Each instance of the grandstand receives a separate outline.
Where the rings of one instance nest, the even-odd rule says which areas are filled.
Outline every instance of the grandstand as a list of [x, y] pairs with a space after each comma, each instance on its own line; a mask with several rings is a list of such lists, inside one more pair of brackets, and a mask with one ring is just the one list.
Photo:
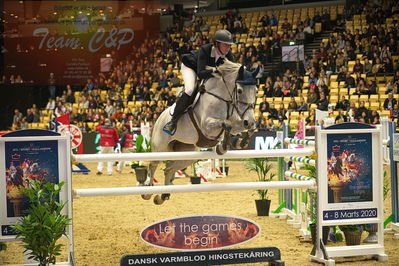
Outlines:
[[[40, 107], [36, 119], [28, 122], [14, 118], [12, 125], [6, 125], [12, 130], [23, 128], [48, 128], [48, 122], [55, 117], [66, 112], [71, 113], [71, 122], [76, 124], [86, 131], [93, 131], [105, 116], [110, 116], [118, 127], [122, 127], [128, 116], [133, 116], [136, 125], [143, 121], [153, 122], [163, 109], [173, 103], [182, 86], [182, 78], [179, 68], [180, 55], [209, 42], [214, 33], [221, 28], [229, 29], [234, 35], [237, 44], [231, 47], [236, 60], [250, 69], [261, 63], [265, 66], [265, 77], [260, 81], [257, 101], [256, 116], [259, 121], [259, 129], [268, 130], [262, 126], [271, 114], [270, 109], [259, 110], [259, 106], [266, 101], [270, 105], [281, 106], [283, 116], [274, 118], [274, 125], [278, 126], [282, 121], [287, 122], [295, 130], [298, 120], [308, 118], [309, 124], [315, 123], [310, 117], [315, 109], [329, 112], [330, 116], [337, 117], [340, 111], [336, 107], [344, 95], [354, 107], [353, 109], [348, 106], [342, 111], [348, 120], [375, 123], [379, 123], [379, 117], [386, 116], [390, 119], [398, 119], [397, 102], [399, 95], [398, 4], [393, 1], [385, 1], [382, 6], [375, 7], [370, 0], [363, 6], [345, 6], [341, 3], [331, 2], [278, 6], [259, 8], [197, 13], [194, 20], [189, 22], [183, 19], [174, 24], [168, 26], [159, 39], [146, 39], [140, 49], [145, 50], [146, 59], [135, 62], [137, 50], [131, 51], [130, 60], [123, 59], [118, 61], [108, 73], [99, 75], [85, 84], [74, 87], [73, 96], [70, 100], [59, 93], [56, 102], [58, 107], [50, 108]], [[287, 43], [304, 44], [305, 59], [289, 63], [282, 63], [281, 47]], [[292, 99], [299, 105], [302, 96], [307, 104], [306, 110], [288, 108]], [[9, 77], [3, 77], [2, 86], [15, 82]], [[389, 94], [393, 94], [396, 104], [392, 103], [386, 104]], [[107, 101], [111, 101], [112, 109], [105, 112]], [[117, 109], [127, 115], [125, 116], [115, 114]], [[367, 119], [361, 117], [365, 107]]]

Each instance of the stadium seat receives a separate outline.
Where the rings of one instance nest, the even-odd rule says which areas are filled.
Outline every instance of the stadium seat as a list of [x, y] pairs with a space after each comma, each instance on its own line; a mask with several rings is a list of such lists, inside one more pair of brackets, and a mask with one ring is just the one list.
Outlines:
[[372, 94], [374, 95], [370, 95], [369, 100], [371, 102], [378, 102], [379, 100], [379, 95], [377, 94]]
[[370, 105], [370, 109], [373, 110], [374, 110], [378, 111], [380, 108], [380, 103], [378, 102], [371, 102]]

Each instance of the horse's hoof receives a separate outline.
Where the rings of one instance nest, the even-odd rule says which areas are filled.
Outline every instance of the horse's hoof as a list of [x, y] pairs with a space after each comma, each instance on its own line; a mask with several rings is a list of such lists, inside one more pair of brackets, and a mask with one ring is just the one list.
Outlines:
[[165, 201], [165, 200], [169, 200], [170, 199], [170, 195], [168, 192], [167, 194], [163, 194], [161, 195], [161, 199]]
[[153, 200], [153, 201], [156, 205], [160, 205], [164, 203], [164, 201], [161, 196], [157, 195], [156, 195]]
[[216, 152], [218, 155], [222, 155], [226, 153], [227, 151], [222, 144], [220, 144], [216, 146]]
[[145, 195], [141, 195], [142, 199], [146, 200], [150, 200], [152, 196], [152, 194], [143, 194]]

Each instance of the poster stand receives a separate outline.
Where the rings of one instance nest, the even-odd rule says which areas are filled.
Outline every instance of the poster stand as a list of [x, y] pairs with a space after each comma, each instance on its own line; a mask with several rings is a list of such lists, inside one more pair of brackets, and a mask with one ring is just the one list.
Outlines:
[[[22, 187], [28, 185], [30, 180], [40, 179], [44, 178], [53, 183], [57, 183], [64, 182], [65, 184], [59, 196], [61, 201], [66, 202], [62, 213], [72, 219], [71, 167], [70, 154], [70, 134], [62, 135], [52, 131], [37, 129], [15, 131], [5, 134], [0, 137], [0, 224], [1, 228], [0, 235], [0, 241], [21, 241], [15, 237], [16, 233], [12, 231], [11, 225], [15, 224], [18, 219], [24, 215], [28, 207], [26, 198], [19, 192]], [[67, 228], [66, 237], [68, 241], [67, 250], [68, 261], [64, 262], [57, 262], [56, 265], [74, 265], [73, 260], [73, 245], [72, 222]], [[24, 254], [25, 265], [37, 265], [37, 263], [28, 259], [28, 254]]]
[[[312, 253], [309, 257], [311, 261], [321, 262], [327, 265], [336, 265], [332, 257], [339, 257], [371, 255], [380, 261], [386, 261], [388, 257], [384, 250], [384, 233], [383, 192], [382, 143], [381, 129], [369, 125], [358, 123], [343, 123], [324, 128], [316, 128], [316, 139], [318, 144], [316, 150], [318, 156], [317, 165], [318, 181], [317, 206], [317, 240]], [[324, 247], [320, 234], [323, 226], [363, 225], [364, 224], [378, 224], [378, 244], [364, 245], [357, 245], [333, 247]]]

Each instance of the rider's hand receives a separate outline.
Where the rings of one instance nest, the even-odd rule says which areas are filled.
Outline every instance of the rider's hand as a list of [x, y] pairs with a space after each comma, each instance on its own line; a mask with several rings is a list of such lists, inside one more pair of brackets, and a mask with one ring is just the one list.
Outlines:
[[217, 66], [222, 65], [224, 62], [224, 58], [223, 57], [219, 57], [215, 64]]
[[212, 75], [215, 77], [220, 77], [221, 76], [221, 72], [216, 68], [212, 68]]

